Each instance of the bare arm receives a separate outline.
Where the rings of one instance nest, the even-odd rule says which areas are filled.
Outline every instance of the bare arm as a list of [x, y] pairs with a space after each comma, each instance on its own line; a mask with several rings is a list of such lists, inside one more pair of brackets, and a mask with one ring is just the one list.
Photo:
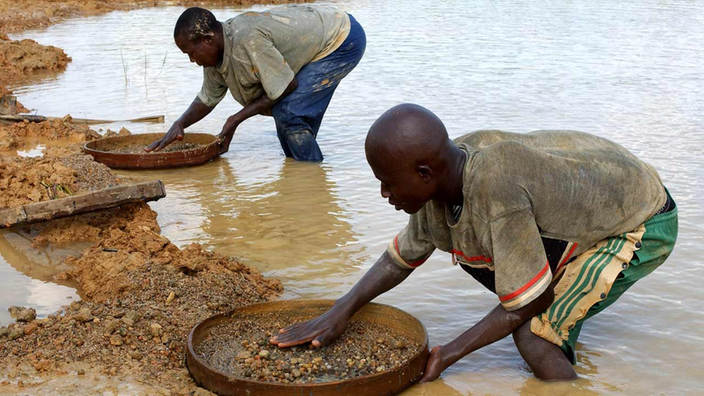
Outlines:
[[445, 369], [470, 353], [504, 338], [515, 331], [526, 322], [547, 309], [552, 303], [554, 299], [554, 291], [551, 284], [540, 296], [527, 305], [515, 311], [508, 311], [500, 304], [475, 325], [454, 340], [447, 344], [433, 348], [426, 367], [426, 371], [421, 381], [424, 382], [431, 381], [439, 377], [440, 373]]
[[323, 345], [335, 339], [343, 333], [350, 318], [363, 306], [378, 296], [393, 288], [405, 280], [414, 271], [410, 269], [402, 269], [397, 265], [385, 251], [370, 269], [355, 285], [350, 291], [337, 301], [329, 311], [317, 318], [310, 321], [300, 323], [281, 330], [280, 334], [272, 338], [270, 342], [281, 347], [287, 347], [310, 342], [316, 347]]
[[294, 77], [282, 94], [275, 100], [270, 99], [265, 93], [242, 108], [239, 112], [229, 117], [224, 125], [219, 137], [222, 141], [221, 146], [221, 153], [227, 152], [231, 141], [238, 126], [247, 119], [255, 115], [261, 114], [269, 110], [277, 103], [292, 92], [298, 87], [297, 79]]
[[186, 110], [174, 123], [164, 136], [160, 139], [154, 142], [144, 150], [148, 152], [155, 151], [159, 151], [176, 140], [183, 140], [185, 132], [184, 129], [194, 124], [202, 119], [210, 113], [215, 108], [204, 105], [197, 96]]

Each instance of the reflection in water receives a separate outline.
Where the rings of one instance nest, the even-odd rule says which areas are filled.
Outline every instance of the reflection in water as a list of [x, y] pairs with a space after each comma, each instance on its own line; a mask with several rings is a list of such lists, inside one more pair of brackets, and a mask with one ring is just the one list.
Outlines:
[[[31, 234], [15, 228], [0, 231], [0, 286], [2, 290], [2, 298], [0, 302], [0, 325], [6, 325], [12, 320], [7, 311], [8, 307], [14, 305], [22, 305], [35, 308], [39, 317], [50, 314], [71, 301], [67, 299], [78, 297], [74, 288], [75, 284], [65, 281], [53, 281], [53, 276], [62, 271], [69, 268], [61, 263], [63, 258], [70, 254], [75, 254], [87, 245], [83, 244], [66, 247], [50, 247], [38, 249], [31, 248]], [[19, 274], [25, 275], [20, 278]]]
[[[323, 297], [339, 295], [342, 290], [334, 285], [357, 270], [360, 265], [363, 248], [358, 243], [354, 232], [334, 193], [335, 186], [327, 177], [327, 168], [320, 164], [301, 162], [279, 157], [267, 163], [261, 173], [253, 173], [252, 166], [238, 168], [231, 165], [230, 159], [224, 158], [186, 171], [180, 170], [125, 172], [127, 176], [139, 179], [160, 178], [166, 184], [167, 198], [151, 205], [158, 212], [163, 234], [182, 245], [192, 242], [197, 242], [215, 248], [219, 253], [234, 256], [242, 256], [241, 260], [272, 276], [282, 279], [290, 296], [297, 296], [300, 288], [304, 288], [308, 297]], [[173, 216], [175, 208], [182, 219], [178, 225], [161, 220]]]

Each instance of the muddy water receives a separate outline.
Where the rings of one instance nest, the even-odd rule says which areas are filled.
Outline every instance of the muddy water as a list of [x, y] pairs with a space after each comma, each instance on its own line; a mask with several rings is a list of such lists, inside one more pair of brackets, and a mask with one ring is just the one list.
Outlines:
[[[249, 119], [236, 133], [230, 153], [201, 167], [157, 172], [128, 172], [137, 179], [160, 178], [167, 184], [168, 198], [153, 204], [165, 235], [180, 246], [196, 241], [222, 253], [235, 255], [285, 283], [287, 297], [337, 297], [354, 283], [374, 261], [408, 218], [385, 203], [364, 158], [363, 141], [367, 128], [387, 107], [410, 100], [431, 108], [444, 120], [452, 137], [479, 128], [498, 128], [520, 132], [544, 128], [569, 128], [590, 132], [617, 141], [657, 167], [680, 206], [680, 237], [677, 248], [666, 265], [634, 287], [617, 304], [584, 325], [576, 368], [582, 379], [568, 384], [546, 384], [534, 379], [509, 339], [470, 355], [445, 372], [441, 380], [410, 389], [406, 395], [537, 394], [696, 394], [703, 386], [704, 313], [702, 308], [704, 193], [704, 132], [704, 53], [700, 50], [704, 31], [704, 3], [669, 0], [564, 2], [464, 1], [357, 1], [343, 5], [365, 27], [368, 37], [367, 53], [358, 68], [342, 83], [328, 111], [318, 140], [327, 159], [321, 164], [295, 163], [283, 157], [271, 118]], [[28, 37], [64, 48], [73, 59], [66, 72], [27, 87], [12, 87], [27, 107], [40, 109], [48, 115], [122, 119], [165, 113], [168, 124], [177, 118], [198, 92], [202, 72], [171, 43], [172, 26], [181, 11], [178, 7], [121, 12], [77, 20], [12, 38]], [[463, 271], [451, 265], [449, 255], [438, 252], [402, 285], [378, 300], [401, 307], [421, 319], [429, 330], [432, 345], [446, 343], [480, 320], [498, 301]], [[72, 290], [49, 282], [52, 269], [35, 258], [22, 256], [12, 242], [20, 237], [17, 232], [4, 232], [0, 249], [2, 312], [11, 302], [35, 305], [45, 314], [69, 300]], [[218, 134], [225, 118], [240, 108], [229, 96], [209, 117], [190, 130]], [[125, 124], [133, 133], [164, 132], [167, 125]], [[241, 9], [217, 9], [215, 14], [222, 19], [236, 15]]]

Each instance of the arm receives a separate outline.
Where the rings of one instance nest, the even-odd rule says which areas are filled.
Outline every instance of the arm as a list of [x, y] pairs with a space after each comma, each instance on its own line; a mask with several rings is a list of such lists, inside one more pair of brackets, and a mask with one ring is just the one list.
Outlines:
[[224, 125], [220, 134], [218, 135], [221, 140], [221, 154], [227, 152], [231, 141], [238, 126], [247, 119], [255, 115], [263, 113], [270, 109], [283, 98], [291, 93], [298, 87], [298, 83], [295, 77], [294, 77], [282, 94], [277, 98], [273, 100], [268, 97], [266, 92], [259, 97], [248, 104], [238, 112], [232, 116], [230, 116]]
[[450, 343], [433, 348], [430, 357], [426, 366], [426, 370], [421, 382], [427, 382], [438, 378], [442, 371], [470, 353], [504, 338], [515, 331], [521, 326], [548, 308], [554, 300], [554, 292], [552, 285], [533, 301], [520, 309], [513, 311], [508, 311], [500, 304], [479, 322]]
[[398, 266], [391, 258], [388, 253], [384, 252], [374, 265], [350, 291], [337, 301], [329, 311], [315, 319], [293, 325], [281, 330], [279, 335], [272, 338], [270, 342], [282, 348], [301, 344], [312, 341], [313, 346], [318, 347], [332, 341], [343, 333], [350, 318], [362, 307], [373, 299], [398, 285], [408, 277], [413, 271], [412, 269], [404, 269]]
[[144, 150], [148, 152], [155, 151], [159, 151], [171, 143], [176, 140], [183, 140], [185, 134], [184, 129], [194, 124], [202, 119], [210, 113], [215, 108], [204, 105], [197, 96], [183, 114], [174, 123], [164, 136], [160, 139], [154, 142]]

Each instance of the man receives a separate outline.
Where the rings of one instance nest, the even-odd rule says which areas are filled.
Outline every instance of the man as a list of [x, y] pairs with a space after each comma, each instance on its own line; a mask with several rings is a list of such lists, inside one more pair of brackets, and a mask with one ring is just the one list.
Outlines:
[[184, 129], [204, 118], [224, 97], [228, 89], [234, 98], [244, 107], [228, 119], [219, 135], [221, 142], [221, 153], [228, 151], [231, 140], [238, 126], [247, 119], [258, 114], [273, 115], [279, 140], [286, 156], [305, 161], [322, 161], [323, 156], [316, 139], [323, 117], [335, 90], [340, 82], [359, 62], [365, 50], [366, 40], [364, 30], [352, 16], [330, 7], [306, 5], [288, 5], [261, 12], [246, 12], [220, 24], [210, 11], [196, 7], [185, 10], [176, 23], [174, 37], [176, 44], [191, 60], [204, 68], [204, 79], [200, 93], [180, 118], [176, 121], [163, 138], [146, 147], [146, 151], [158, 151], [174, 141], [184, 139]]
[[673, 249], [677, 234], [677, 209], [654, 168], [642, 162], [619, 145], [602, 138], [574, 131], [540, 131], [522, 135], [492, 130], [471, 133], [451, 141], [441, 121], [429, 111], [416, 105], [400, 105], [386, 112], [371, 127], [365, 145], [367, 159], [381, 185], [381, 195], [397, 208], [411, 214], [409, 224], [393, 239], [387, 250], [361, 280], [322, 317], [283, 329], [270, 341], [282, 348], [311, 341], [315, 347], [328, 343], [343, 332], [351, 316], [363, 305], [402, 282], [437, 249], [451, 253], [454, 262], [498, 296], [500, 303], [484, 319], [448, 344], [433, 348], [421, 381], [433, 381], [445, 369], [465, 355], [510, 335], [536, 377], [547, 380], [574, 379], [575, 345], [583, 322], [613, 303], [629, 287], [663, 263]]

